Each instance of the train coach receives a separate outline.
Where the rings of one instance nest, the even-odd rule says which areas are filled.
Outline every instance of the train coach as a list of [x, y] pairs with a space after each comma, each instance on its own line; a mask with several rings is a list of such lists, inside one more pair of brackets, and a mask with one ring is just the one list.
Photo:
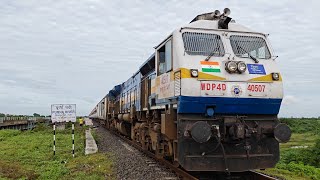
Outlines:
[[254, 31], [236, 22], [229, 16], [230, 11], [227, 7], [221, 14], [218, 10], [196, 16], [188, 25], [178, 28], [171, 34], [155, 47], [155, 51], [140, 67], [136, 73], [125, 82], [114, 87], [97, 105], [90, 114], [91, 118], [96, 119], [109, 128], [115, 130], [128, 137], [145, 149], [151, 151], [159, 158], [164, 158], [188, 171], [218, 171], [237, 172], [274, 167], [279, 159], [279, 143], [286, 142], [290, 139], [291, 133], [289, 127], [280, 123], [277, 117], [283, 96], [282, 77], [269, 41], [268, 35]]

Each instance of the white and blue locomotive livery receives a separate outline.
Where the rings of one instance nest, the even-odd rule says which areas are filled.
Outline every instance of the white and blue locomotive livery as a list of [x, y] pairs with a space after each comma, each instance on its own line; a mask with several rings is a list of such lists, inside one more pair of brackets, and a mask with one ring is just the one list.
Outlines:
[[154, 152], [157, 157], [167, 159], [189, 171], [220, 171], [237, 172], [274, 167], [279, 159], [279, 143], [289, 141], [291, 134], [290, 129], [285, 124], [281, 124], [277, 117], [283, 96], [282, 77], [275, 59], [274, 53], [268, 40], [268, 35], [251, 30], [237, 23], [229, 17], [230, 11], [227, 7], [221, 15], [217, 9], [215, 12], [198, 15], [187, 25], [177, 29], [158, 45], [155, 48], [155, 53], [151, 55], [133, 76], [125, 82], [114, 87], [98, 104], [91, 112], [90, 117], [99, 120], [109, 128], [118, 131], [127, 136], [147, 150]]

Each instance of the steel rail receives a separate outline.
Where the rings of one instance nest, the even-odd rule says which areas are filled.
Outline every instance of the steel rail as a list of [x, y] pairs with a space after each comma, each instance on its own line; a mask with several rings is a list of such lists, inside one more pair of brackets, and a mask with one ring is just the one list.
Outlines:
[[255, 177], [255, 179], [260, 180], [278, 180], [278, 178], [273, 177], [260, 172], [254, 171], [253, 170], [248, 172], [252, 173]]

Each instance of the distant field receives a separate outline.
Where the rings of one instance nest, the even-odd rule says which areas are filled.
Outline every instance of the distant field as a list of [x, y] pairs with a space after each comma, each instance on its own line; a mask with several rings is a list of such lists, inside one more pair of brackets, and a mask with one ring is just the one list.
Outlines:
[[75, 143], [76, 151], [75, 158], [72, 158], [72, 153], [71, 149], [72, 145], [70, 126], [67, 130], [57, 132], [56, 155], [54, 158], [53, 153], [53, 136], [52, 129], [45, 126], [41, 126], [32, 131], [2, 130], [0, 132], [0, 179], [107, 179], [114, 179], [112, 175], [112, 163], [110, 155], [99, 153], [87, 156], [84, 155], [84, 130], [79, 127], [76, 127], [75, 136]]
[[289, 125], [293, 133], [290, 142], [286, 143], [280, 145], [281, 154], [281, 158], [279, 163], [277, 164], [276, 168], [268, 169], [262, 172], [274, 175], [281, 178], [286, 179], [295, 179], [299, 180], [312, 179], [320, 179], [320, 119], [312, 118], [314, 119], [300, 118], [286, 118], [280, 120]]

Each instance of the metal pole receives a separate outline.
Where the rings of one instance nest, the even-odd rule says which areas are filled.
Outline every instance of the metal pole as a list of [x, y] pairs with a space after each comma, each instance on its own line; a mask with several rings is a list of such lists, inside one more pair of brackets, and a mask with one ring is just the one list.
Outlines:
[[74, 142], [74, 122], [72, 122], [72, 151], [73, 159], [75, 157], [74, 150], [75, 149]]
[[54, 140], [53, 145], [53, 150], [54, 152], [53, 153], [55, 157], [56, 146], [55, 148], [56, 144], [56, 125], [54, 122], [53, 127], [53, 142]]

